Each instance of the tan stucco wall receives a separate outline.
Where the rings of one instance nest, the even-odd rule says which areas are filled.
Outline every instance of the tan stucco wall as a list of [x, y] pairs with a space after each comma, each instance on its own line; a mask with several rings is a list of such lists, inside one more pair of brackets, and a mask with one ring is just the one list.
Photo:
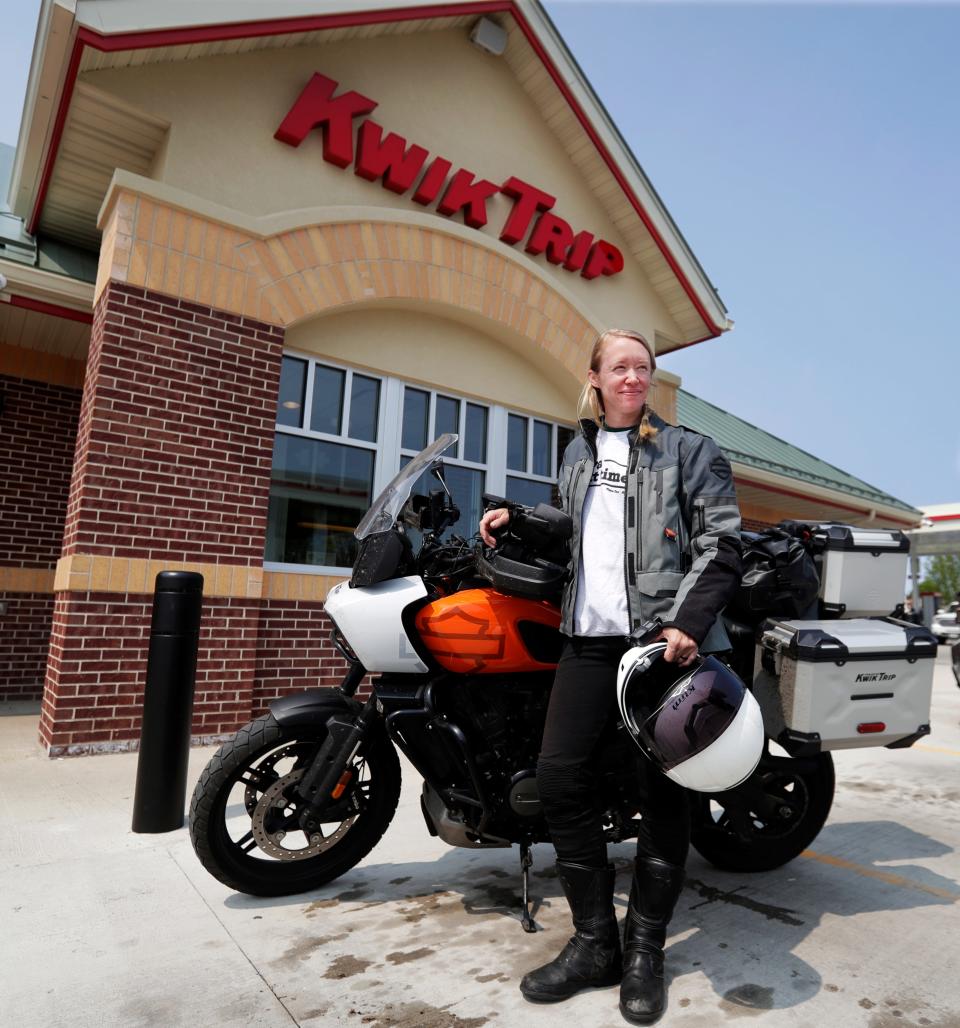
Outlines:
[[[624, 241], [504, 62], [474, 49], [460, 30], [337, 42], [325, 45], [85, 73], [84, 79], [172, 124], [165, 151], [154, 172], [166, 182], [255, 216], [321, 206], [361, 205], [421, 214], [429, 210], [322, 160], [320, 134], [315, 132], [297, 150], [272, 138], [276, 128], [314, 70], [380, 102], [372, 117], [386, 128], [471, 171], [500, 183], [512, 174], [558, 196], [555, 212], [570, 222], [575, 231], [587, 230], [618, 245], [625, 252], [627, 267], [615, 277], [589, 281], [535, 258], [546, 275], [571, 292], [587, 317], [602, 324], [631, 326], [649, 335], [680, 336], [673, 320], [628, 252]], [[511, 205], [505, 196], [488, 200], [489, 223], [482, 232], [495, 240]], [[449, 220], [433, 213], [439, 227]]]
[[573, 422], [579, 384], [557, 362], [541, 360], [536, 366], [522, 355], [488, 335], [469, 326], [425, 311], [394, 309], [364, 309], [326, 316], [297, 325], [288, 332], [284, 346], [289, 349], [325, 356], [355, 367], [362, 367], [466, 395], [566, 422]]

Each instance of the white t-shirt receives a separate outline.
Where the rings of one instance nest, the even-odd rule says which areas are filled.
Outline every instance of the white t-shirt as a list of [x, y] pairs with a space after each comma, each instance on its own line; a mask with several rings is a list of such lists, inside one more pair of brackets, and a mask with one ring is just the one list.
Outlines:
[[625, 578], [625, 542], [624, 519], [625, 493], [629, 452], [629, 430], [611, 431], [602, 428], [597, 435], [597, 458], [583, 507], [581, 523], [581, 556], [574, 614], [574, 633], [580, 636], [607, 636], [628, 635], [630, 630]]

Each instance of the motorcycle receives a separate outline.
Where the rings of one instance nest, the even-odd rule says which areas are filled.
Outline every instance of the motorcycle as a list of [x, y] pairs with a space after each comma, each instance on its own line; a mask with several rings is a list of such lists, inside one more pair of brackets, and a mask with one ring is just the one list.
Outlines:
[[[423, 780], [421, 810], [427, 831], [453, 847], [520, 847], [523, 929], [534, 932], [528, 892], [532, 844], [550, 839], [538, 798], [535, 768], [551, 686], [562, 643], [558, 598], [567, 571], [563, 551], [571, 532], [570, 518], [546, 504], [532, 509], [487, 496], [488, 505], [508, 505], [512, 515], [495, 554], [458, 536], [444, 537], [460, 516], [444, 481], [442, 455], [458, 438], [446, 433], [409, 462], [378, 497], [355, 531], [360, 546], [350, 580], [334, 587], [326, 602], [334, 643], [349, 665], [339, 688], [313, 689], [272, 702], [269, 712], [242, 728], [211, 759], [194, 790], [189, 815], [190, 838], [203, 867], [231, 889], [258, 896], [288, 895], [313, 889], [345, 874], [377, 845], [394, 816], [400, 796], [400, 750]], [[745, 783], [726, 793], [698, 794], [693, 805], [692, 844], [713, 865], [733, 871], [765, 871], [786, 863], [808, 847], [828, 817], [835, 787], [831, 754], [791, 755], [769, 741], [756, 770]], [[620, 722], [613, 722], [603, 743], [596, 781], [608, 844], [636, 837], [643, 800], [632, 767], [643, 758]], [[753, 630], [731, 623], [732, 666], [748, 684], [753, 677]], [[440, 484], [426, 495], [412, 494], [416, 482], [432, 477]], [[365, 701], [356, 695], [366, 676], [372, 676]]]

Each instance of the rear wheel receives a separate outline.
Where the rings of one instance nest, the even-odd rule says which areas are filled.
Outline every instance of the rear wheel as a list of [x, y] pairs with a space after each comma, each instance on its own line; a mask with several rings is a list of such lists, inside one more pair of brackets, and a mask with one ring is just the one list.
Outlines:
[[321, 812], [321, 825], [308, 835], [298, 825], [303, 806], [295, 790], [326, 735], [325, 725], [288, 730], [269, 713], [243, 728], [213, 756], [194, 790], [189, 819], [191, 842], [204, 867], [221, 882], [241, 892], [264, 896], [286, 895], [306, 891], [336, 878], [358, 863], [377, 843], [391, 821], [400, 798], [400, 768], [395, 749], [383, 734], [367, 739], [347, 769], [352, 773], [345, 793]]
[[769, 745], [755, 773], [742, 785], [726, 793], [696, 795], [692, 812], [691, 843], [699, 853], [719, 869], [743, 872], [767, 871], [787, 863], [809, 846], [823, 826], [831, 808], [835, 785], [833, 761], [828, 751], [811, 758], [794, 758], [769, 752]]

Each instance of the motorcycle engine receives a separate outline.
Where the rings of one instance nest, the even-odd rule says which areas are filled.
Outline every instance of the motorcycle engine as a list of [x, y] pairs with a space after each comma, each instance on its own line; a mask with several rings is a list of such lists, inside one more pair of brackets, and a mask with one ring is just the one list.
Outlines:
[[526, 818], [540, 816], [541, 810], [536, 784], [535, 766], [539, 751], [552, 677], [551, 673], [544, 675], [526, 675], [521, 679], [514, 677], [478, 676], [465, 680], [457, 691], [457, 698], [464, 708], [461, 724], [471, 724], [477, 765], [491, 786], [491, 795], [502, 795], [504, 804], [516, 815]]
[[536, 770], [528, 768], [515, 774], [511, 780], [508, 795], [508, 803], [514, 813], [521, 817], [536, 817], [540, 815], [542, 810], [536, 778]]

